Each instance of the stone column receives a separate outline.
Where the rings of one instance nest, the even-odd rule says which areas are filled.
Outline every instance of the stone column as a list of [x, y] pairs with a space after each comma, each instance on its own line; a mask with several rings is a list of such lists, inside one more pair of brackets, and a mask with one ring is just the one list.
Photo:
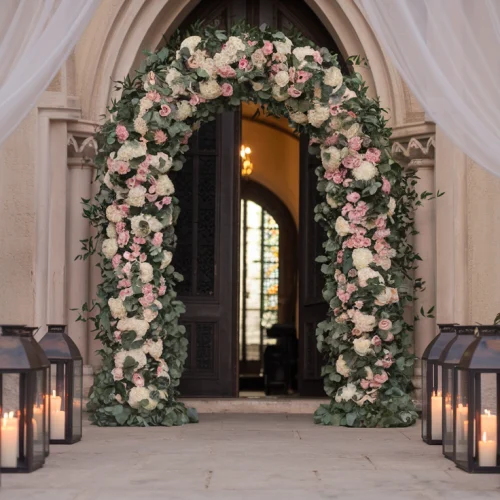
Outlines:
[[[419, 315], [422, 307], [426, 313], [431, 308], [436, 306], [436, 221], [435, 200], [423, 200], [422, 205], [417, 208], [415, 215], [415, 225], [418, 232], [413, 238], [413, 247], [423, 260], [418, 262], [418, 268], [415, 272], [415, 278], [420, 278], [425, 284], [424, 289], [416, 294], [412, 315], [421, 317], [414, 324], [414, 340], [413, 344], [414, 352], [418, 359], [415, 366], [413, 382], [416, 388], [415, 400], [420, 401], [422, 384], [421, 379], [422, 374], [420, 360], [425, 349], [436, 334], [436, 319], [424, 317]], [[415, 169], [419, 178], [416, 189], [419, 194], [426, 192], [435, 194], [434, 171], [434, 136], [424, 138], [412, 138], [406, 142], [401, 140], [393, 144], [393, 152], [398, 160], [409, 168]]]

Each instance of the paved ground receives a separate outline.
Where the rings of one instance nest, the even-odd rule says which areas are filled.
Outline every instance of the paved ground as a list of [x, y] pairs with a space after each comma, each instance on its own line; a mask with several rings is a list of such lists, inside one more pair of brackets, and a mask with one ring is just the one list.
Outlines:
[[468, 475], [456, 469], [453, 464], [442, 457], [439, 448], [427, 446], [419, 439], [419, 427], [400, 430], [356, 430], [315, 426], [308, 415], [273, 415], [213, 414], [202, 415], [200, 424], [178, 428], [124, 429], [104, 429], [86, 426], [83, 442], [70, 446], [54, 446], [45, 468], [29, 475], [2, 475], [1, 500], [151, 500], [203, 499], [314, 500], [318, 499], [365, 500], [448, 499], [453, 500], [500, 499], [500, 475]]

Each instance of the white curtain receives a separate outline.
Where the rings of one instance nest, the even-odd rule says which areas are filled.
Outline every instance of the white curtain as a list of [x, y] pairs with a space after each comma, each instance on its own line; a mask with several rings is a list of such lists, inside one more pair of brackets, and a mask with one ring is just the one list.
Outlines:
[[496, 175], [500, 177], [500, 0], [355, 0], [363, 12], [385, 51], [390, 57], [406, 82], [427, 113], [461, 150], [476, 162]]
[[50, 83], [72, 50], [88, 24], [101, 0], [0, 0], [0, 146], [10, 134], [37, 103], [40, 96]]

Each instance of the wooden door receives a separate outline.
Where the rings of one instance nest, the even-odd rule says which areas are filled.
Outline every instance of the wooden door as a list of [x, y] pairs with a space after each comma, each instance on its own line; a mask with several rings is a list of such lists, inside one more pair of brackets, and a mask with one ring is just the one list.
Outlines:
[[239, 176], [238, 145], [240, 141], [240, 113], [227, 112], [220, 115], [216, 121], [203, 124], [198, 132], [192, 136], [186, 162], [182, 170], [175, 175], [176, 194], [180, 200], [181, 212], [177, 226], [178, 243], [174, 258], [174, 265], [185, 279], [178, 287], [179, 298], [186, 304], [186, 312], [180, 321], [186, 327], [189, 344], [189, 353], [180, 388], [182, 396], [228, 397], [237, 396], [237, 341], [238, 284], [239, 226]]

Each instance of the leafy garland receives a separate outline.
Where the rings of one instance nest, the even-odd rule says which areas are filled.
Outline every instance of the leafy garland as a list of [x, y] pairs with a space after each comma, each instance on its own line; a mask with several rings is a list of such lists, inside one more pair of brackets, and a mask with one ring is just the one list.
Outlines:
[[318, 409], [314, 421], [324, 424], [359, 426], [400, 426], [412, 424], [417, 417], [410, 397], [413, 357], [408, 351], [411, 329], [403, 320], [404, 305], [413, 300], [411, 276], [417, 257], [407, 239], [413, 230], [413, 212], [417, 199], [414, 173], [405, 171], [391, 159], [388, 147], [390, 134], [377, 101], [370, 99], [359, 73], [343, 77], [335, 55], [298, 35], [287, 38], [283, 33], [239, 24], [229, 34], [214, 28], [196, 28], [195, 34], [181, 41], [179, 35], [157, 53], [149, 54], [143, 71], [119, 84], [121, 99], [111, 104], [110, 117], [98, 131], [97, 179], [102, 183], [94, 201], [87, 200], [84, 214], [97, 229], [97, 237], [84, 242], [85, 257], [98, 250], [103, 283], [98, 288], [97, 314], [92, 315], [98, 339], [102, 341], [102, 370], [96, 375], [88, 406], [92, 421], [99, 425], [177, 425], [197, 420], [194, 412], [175, 399], [187, 352], [185, 328], [177, 323], [185, 307], [176, 297], [175, 286], [182, 279], [171, 263], [177, 240], [174, 230], [180, 208], [168, 172], [182, 169], [191, 132], [223, 110], [237, 108], [243, 100], [262, 105], [270, 116], [286, 116], [296, 131], [310, 136], [310, 151], [322, 158], [322, 166], [317, 168], [318, 188], [325, 200], [315, 208], [315, 218], [327, 233], [323, 256], [318, 257], [326, 280], [323, 297], [330, 303], [328, 318], [317, 327], [318, 347], [326, 360], [323, 369], [326, 392], [333, 400]]

